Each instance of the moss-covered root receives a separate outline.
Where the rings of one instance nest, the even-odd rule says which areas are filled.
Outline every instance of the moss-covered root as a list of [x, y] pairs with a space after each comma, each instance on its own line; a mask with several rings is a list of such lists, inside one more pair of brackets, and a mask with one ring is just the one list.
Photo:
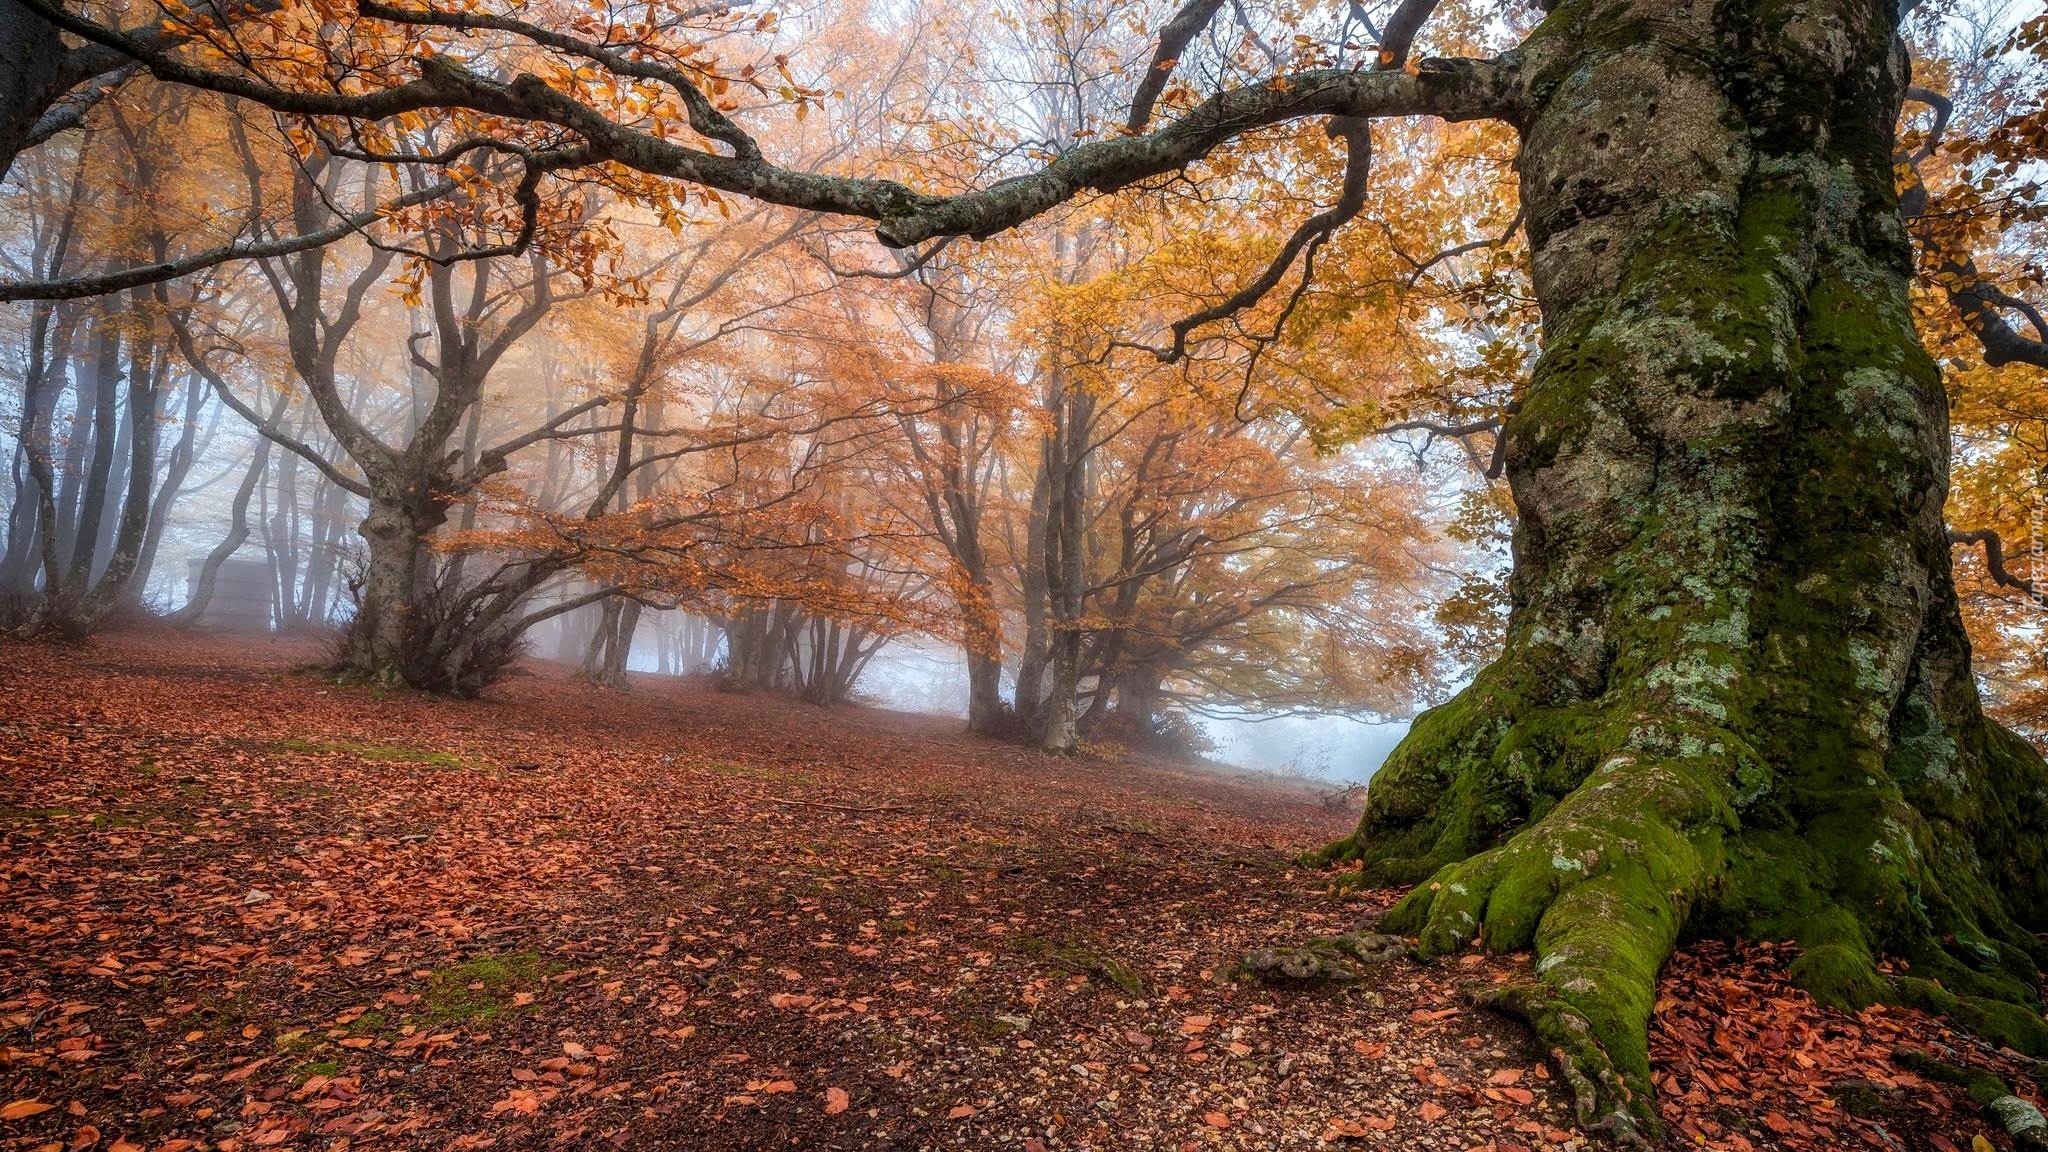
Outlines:
[[1654, 1118], [1646, 1123], [1641, 1114], [1648, 1106], [1650, 1098], [1631, 1089], [1596, 1036], [1592, 1022], [1551, 987], [1537, 980], [1483, 990], [1473, 998], [1476, 1005], [1512, 1014], [1527, 1023], [1548, 1051], [1562, 1081], [1572, 1094], [1575, 1117], [1582, 1130], [1627, 1147], [1648, 1147], [1650, 1142], [1646, 1133], [1655, 1131]]
[[1365, 932], [1318, 939], [1297, 947], [1257, 949], [1231, 967], [1227, 975], [1234, 980], [1279, 984], [1348, 983], [1362, 976], [1362, 966], [1388, 962], [1412, 955], [1411, 945], [1401, 938]]
[[1535, 981], [1503, 1002], [1528, 1018], [1546, 1045], [1562, 1053], [1559, 1070], [1589, 1086], [1580, 1106], [1582, 1123], [1618, 1138], [1657, 1128], [1648, 1068], [1647, 1031], [1657, 978], [1692, 904], [1726, 872], [1721, 840], [1730, 818], [1710, 772], [1683, 761], [1644, 761], [1626, 753], [1612, 757], [1554, 810], [1498, 847], [1446, 868], [1388, 913], [1383, 929], [1416, 935], [1419, 954], [1427, 959], [1481, 943], [1495, 951], [1536, 950]]
[[2048, 1151], [2048, 1120], [2038, 1107], [2014, 1094], [2002, 1079], [1985, 1071], [1945, 1062], [1925, 1052], [1902, 1047], [1894, 1050], [1893, 1058], [1901, 1065], [1925, 1078], [1962, 1087], [1976, 1104], [2013, 1139], [2016, 1148]]

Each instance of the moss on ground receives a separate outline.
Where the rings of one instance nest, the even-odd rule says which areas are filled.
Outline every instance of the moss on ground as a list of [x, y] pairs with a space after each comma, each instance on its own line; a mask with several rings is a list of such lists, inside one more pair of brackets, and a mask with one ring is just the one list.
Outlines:
[[276, 750], [298, 755], [346, 754], [369, 762], [406, 763], [453, 768], [465, 766], [465, 760], [457, 754], [443, 751], [425, 750], [403, 745], [348, 742], [313, 742], [294, 738], [280, 741], [273, 746]]
[[520, 992], [538, 993], [548, 978], [562, 969], [560, 965], [531, 950], [480, 956], [430, 975], [419, 1004], [421, 1016], [432, 1023], [486, 1024], [515, 1009], [514, 997]]
[[1085, 943], [1056, 941], [1029, 934], [1010, 937], [1010, 944], [1016, 951], [1042, 960], [1061, 970], [1103, 981], [1133, 996], [1144, 994], [1144, 980], [1135, 970]]

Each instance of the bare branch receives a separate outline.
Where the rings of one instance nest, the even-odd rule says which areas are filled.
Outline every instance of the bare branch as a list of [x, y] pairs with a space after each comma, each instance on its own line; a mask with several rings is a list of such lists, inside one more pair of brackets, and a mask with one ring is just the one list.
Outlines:
[[598, 396], [571, 407], [537, 428], [479, 453], [478, 461], [465, 479], [473, 483], [503, 470], [509, 457], [521, 449], [543, 441], [616, 430], [616, 426], [588, 429], [564, 430], [564, 426], [587, 412], [610, 405], [615, 398], [608, 396]]
[[1947, 533], [1951, 544], [1966, 546], [1981, 545], [1984, 551], [1986, 570], [1994, 583], [2017, 590], [2036, 600], [2043, 599], [2032, 580], [2016, 576], [2006, 568], [2003, 541], [1998, 532], [1992, 529], [1951, 530]]
[[1163, 92], [1181, 55], [1209, 24], [1222, 7], [1224, 0], [1188, 0], [1162, 27], [1154, 55], [1133, 96], [1126, 122], [1126, 129], [1132, 133], [1141, 132], [1150, 120], [1157, 101]]
[[368, 485], [341, 472], [324, 454], [284, 431], [237, 397], [223, 377], [211, 367], [205, 354], [198, 349], [183, 314], [173, 313], [167, 321], [185, 361], [203, 377], [220, 400], [266, 438], [307, 460], [339, 487], [356, 495], [366, 497], [371, 494]]
[[327, 228], [276, 239], [228, 244], [164, 262], [72, 278], [34, 281], [0, 281], [0, 301], [47, 299], [74, 299], [107, 294], [136, 286], [162, 282], [231, 261], [272, 258], [305, 251], [331, 244], [368, 227], [391, 212], [435, 200], [456, 190], [455, 183], [441, 183], [400, 197], [388, 204], [346, 216]]

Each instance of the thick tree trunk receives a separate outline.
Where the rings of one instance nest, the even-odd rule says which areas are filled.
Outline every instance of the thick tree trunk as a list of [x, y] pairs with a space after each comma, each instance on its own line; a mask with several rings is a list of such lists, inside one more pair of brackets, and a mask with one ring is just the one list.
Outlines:
[[963, 647], [968, 673], [968, 732], [983, 735], [1005, 735], [1009, 724], [1001, 696], [1002, 658], [1001, 618], [995, 604], [993, 584], [988, 578], [978, 540], [967, 554], [972, 563], [962, 562], [964, 590], [958, 598], [963, 627]]
[[[1434, 955], [1470, 946], [1537, 951], [1536, 979], [1506, 995], [1561, 1057], [1585, 1122], [1625, 1136], [1654, 1121], [1644, 1037], [1658, 969], [1683, 931], [1800, 942], [1797, 978], [1829, 1003], [1906, 999], [1940, 1007], [2003, 1043], [2048, 1050], [2034, 989], [2048, 911], [2048, 771], [2031, 748], [1981, 715], [1958, 615], [1941, 515], [1947, 483], [1947, 416], [1939, 370], [1918, 343], [1908, 302], [1909, 255], [1893, 189], [1893, 130], [1907, 73], [1891, 0], [1570, 1], [1558, 4], [1525, 49], [1530, 98], [1520, 168], [1548, 345], [1507, 434], [1507, 471], [1519, 509], [1507, 652], [1461, 696], [1424, 716], [1374, 780], [1359, 832], [1332, 850], [1379, 882], [1423, 882], [1388, 918]], [[1910, 962], [1910, 978], [1880, 975], [1879, 953]]]
[[0, 178], [4, 178], [17, 156], [33, 138], [39, 120], [78, 78], [69, 64], [69, 55], [56, 28], [14, 0], [0, 0]]
[[1145, 665], [1134, 665], [1127, 668], [1116, 677], [1115, 691], [1117, 713], [1131, 729], [1148, 737], [1158, 735], [1158, 712], [1161, 687], [1161, 676], [1155, 668]]
[[999, 735], [1003, 733], [1006, 719], [1000, 692], [1002, 665], [1000, 656], [971, 649], [967, 652], [968, 688], [968, 730], [976, 734]]
[[[344, 633], [339, 665], [348, 674], [385, 682], [415, 682], [406, 672], [414, 629], [432, 629], [434, 621], [420, 617], [431, 608], [433, 558], [426, 542], [445, 517], [446, 507], [431, 498], [407, 499], [408, 493], [379, 492], [370, 497], [368, 513], [357, 529], [367, 547], [355, 615]], [[409, 491], [418, 492], [424, 486], [415, 484]]]

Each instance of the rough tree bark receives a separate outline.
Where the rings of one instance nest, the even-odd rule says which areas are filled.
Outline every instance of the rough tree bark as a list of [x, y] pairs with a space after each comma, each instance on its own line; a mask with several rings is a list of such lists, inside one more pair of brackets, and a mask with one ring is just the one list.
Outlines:
[[[1504, 995], [1562, 1059], [1585, 1122], [1626, 1137], [1654, 1123], [1644, 1036], [1658, 968], [1684, 932], [1800, 942], [1796, 978], [1828, 1003], [1912, 1000], [1947, 1011], [1995, 1040], [2048, 1051], [2036, 988], [2048, 902], [2048, 768], [2025, 743], [1982, 716], [1957, 609], [1942, 515], [1948, 477], [1946, 404], [1938, 369], [1918, 341], [1908, 303], [1909, 256], [1892, 175], [1894, 128], [1908, 71], [1891, 0], [1567, 0], [1521, 50], [1527, 94], [1520, 171], [1548, 346], [1507, 432], [1507, 472], [1519, 510], [1507, 651], [1455, 700], [1424, 715], [1375, 779], [1360, 829], [1331, 855], [1360, 862], [1370, 880], [1421, 884], [1387, 918], [1432, 955], [1473, 946], [1536, 950], [1533, 981]], [[1881, 974], [1879, 955], [1906, 961], [1910, 976]]]
[[428, 542], [447, 517], [448, 501], [432, 484], [432, 477], [381, 475], [373, 479], [367, 513], [357, 528], [366, 545], [356, 615], [345, 629], [339, 661], [344, 670], [363, 679], [404, 679], [413, 635], [432, 626], [432, 621], [416, 619], [433, 587], [433, 556]]

